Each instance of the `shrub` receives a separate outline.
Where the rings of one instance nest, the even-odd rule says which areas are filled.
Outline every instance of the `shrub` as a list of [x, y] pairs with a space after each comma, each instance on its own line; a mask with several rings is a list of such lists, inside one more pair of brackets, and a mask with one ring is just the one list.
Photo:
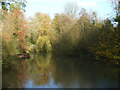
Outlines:
[[39, 36], [39, 37], [36, 42], [36, 47], [37, 45], [36, 51], [39, 52], [47, 52], [51, 51], [51, 43], [48, 37], [49, 36]]

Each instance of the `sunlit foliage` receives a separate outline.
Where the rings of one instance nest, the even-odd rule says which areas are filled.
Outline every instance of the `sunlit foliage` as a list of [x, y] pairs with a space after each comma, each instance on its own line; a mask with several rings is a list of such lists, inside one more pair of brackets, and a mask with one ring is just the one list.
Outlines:
[[5, 18], [1, 21], [3, 22], [2, 25], [3, 23], [2, 32], [2, 39], [3, 37], [2, 41], [3, 55], [7, 56], [6, 55], [6, 54], [11, 55], [11, 54], [14, 55], [14, 54], [19, 52], [23, 52], [27, 50], [27, 46], [26, 41], [27, 43], [26, 39], [27, 37], [26, 32], [28, 28], [27, 27], [27, 23], [25, 19], [24, 20], [24, 16], [22, 12], [18, 9], [16, 10], [11, 10], [13, 11], [6, 14], [5, 13]]
[[39, 36], [39, 37], [36, 42], [37, 48], [37, 52], [47, 52], [51, 51], [51, 44], [49, 39], [48, 36]]
[[36, 13], [34, 18], [30, 18], [30, 23], [29, 21], [30, 25], [29, 40], [31, 44], [33, 44], [37, 46], [36, 50], [37, 52], [41, 51], [45, 51], [46, 52], [51, 51], [51, 46], [52, 42], [54, 42], [56, 35], [56, 33], [53, 28], [52, 22], [50, 18], [51, 17], [46, 14], [42, 13]]
[[[51, 50], [53, 54], [68, 55], [75, 55], [79, 56], [82, 54], [89, 54], [94, 56], [98, 59], [107, 60], [112, 61], [110, 60], [119, 61], [120, 59], [120, 47], [120, 37], [120, 32], [119, 17], [120, 17], [118, 8], [119, 4], [118, 2], [117, 4], [116, 15], [113, 19], [113, 21], [118, 22], [118, 26], [114, 27], [112, 24], [111, 20], [108, 18], [102, 21], [100, 21], [95, 12], [88, 13], [84, 8], [80, 9], [79, 10], [79, 14], [77, 14], [78, 12], [78, 7], [74, 4], [70, 3], [65, 6], [65, 12], [61, 13], [57, 13], [53, 19], [52, 20], [48, 14], [40, 13], [41, 12], [36, 13], [34, 17], [30, 17], [27, 22], [24, 16], [24, 13], [22, 12], [21, 5], [20, 3], [11, 3], [9, 7], [9, 13], [7, 10], [3, 9], [1, 14], [0, 12], [0, 20], [2, 20], [2, 23], [0, 23], [2, 27], [2, 33], [3, 38], [2, 42], [3, 50], [3, 56], [7, 57], [7, 56], [25, 52], [30, 53], [51, 52]], [[3, 17], [4, 14], [4, 19]]]

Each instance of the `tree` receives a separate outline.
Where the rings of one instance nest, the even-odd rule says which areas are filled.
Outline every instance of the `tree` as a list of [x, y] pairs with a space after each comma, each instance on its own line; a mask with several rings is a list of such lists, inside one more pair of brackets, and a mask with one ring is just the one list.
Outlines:
[[64, 14], [56, 14], [54, 19], [53, 22], [53, 26], [56, 31], [57, 31], [61, 36], [63, 32], [64, 33], [75, 24], [76, 20], [77, 19], [74, 19], [70, 16], [63, 13]]
[[66, 14], [72, 16], [72, 17], [76, 17], [78, 12], [78, 8], [77, 3], [72, 3], [70, 2], [66, 4], [64, 10]]
[[48, 14], [40, 13], [36, 13], [36, 15], [35, 16], [38, 21], [39, 25], [39, 28], [38, 26], [40, 34], [43, 35], [48, 35], [48, 31], [51, 30], [51, 21], [50, 16], [46, 15]]
[[18, 9], [14, 10], [13, 11], [6, 14], [5, 17], [2, 22], [3, 22], [2, 34], [3, 38], [2, 40], [3, 46], [3, 50], [6, 54], [7, 51], [8, 55], [12, 55], [11, 54], [13, 55], [17, 53], [21, 53], [27, 50], [27, 45], [26, 41], [27, 43], [26, 39], [27, 41], [27, 36], [26, 32], [28, 29], [27, 25], [27, 21], [25, 19], [24, 15], [22, 11]]
[[3, 10], [8, 11], [12, 10], [10, 9], [13, 8], [17, 6], [19, 6], [19, 9], [24, 10], [26, 9], [24, 9], [26, 6], [26, 2], [27, 4], [26, 0], [1, 0], [0, 2], [2, 9]]
[[39, 12], [34, 15], [36, 16], [30, 19], [31, 20], [30, 23], [30, 28], [29, 39], [31, 43], [36, 45], [37, 47], [36, 46], [36, 51], [38, 52], [42, 51], [40, 52], [46, 52], [51, 51], [51, 41], [54, 39], [55, 35], [54, 28], [53, 30], [51, 20], [49, 15], [43, 13], [39, 13]]
[[96, 12], [92, 12], [91, 17], [90, 15], [91, 21], [91, 23], [94, 25], [96, 25], [98, 22], [97, 18], [98, 20]]
[[29, 25], [30, 23], [30, 29], [29, 36], [31, 37], [30, 40], [31, 43], [35, 44], [35, 43], [39, 36], [42, 36], [50, 34], [48, 33], [52, 30], [51, 27], [52, 29], [50, 16], [46, 15], [48, 14], [41, 13], [37, 13], [36, 12], [35, 17], [32, 18], [32, 17], [28, 20], [30, 20]]
[[120, 26], [120, 1], [118, 0], [113, 0], [112, 2], [114, 6], [115, 14], [115, 16], [114, 21], [117, 22], [118, 22], [118, 26]]
[[18, 47], [18, 48], [20, 51], [21, 52], [25, 52], [27, 49], [27, 40], [26, 42], [27, 38], [27, 33], [26, 33], [28, 29], [27, 22], [25, 19], [25, 18], [22, 12], [18, 9], [19, 10], [15, 10], [11, 13], [13, 13], [12, 18], [13, 16], [14, 26], [14, 33], [13, 34], [15, 38], [18, 38], [18, 44], [19, 42]]
[[14, 10], [19, 9], [25, 11], [26, 3], [27, 3], [26, 0], [1, 0], [0, 3], [1, 8], [0, 12], [1, 10], [0, 15], [0, 20], [4, 19], [6, 14], [9, 12], [13, 12], [11, 11]]

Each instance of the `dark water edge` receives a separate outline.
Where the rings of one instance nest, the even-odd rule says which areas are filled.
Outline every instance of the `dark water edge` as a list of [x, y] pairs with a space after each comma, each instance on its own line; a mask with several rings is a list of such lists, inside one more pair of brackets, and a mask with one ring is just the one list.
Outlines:
[[91, 57], [86, 55], [86, 56], [81, 55], [80, 57], [76, 57], [72, 56], [66, 57], [58, 56], [54, 56], [50, 54], [44, 54], [42, 55], [35, 55], [31, 56], [31, 58], [27, 60], [20, 60], [12, 57], [8, 58], [6, 65], [8, 67], [3, 69], [2, 78], [2, 87], [5, 88], [118, 88], [119, 80], [120, 80], [119, 75], [120, 69], [112, 64], [110, 63], [96, 61]]

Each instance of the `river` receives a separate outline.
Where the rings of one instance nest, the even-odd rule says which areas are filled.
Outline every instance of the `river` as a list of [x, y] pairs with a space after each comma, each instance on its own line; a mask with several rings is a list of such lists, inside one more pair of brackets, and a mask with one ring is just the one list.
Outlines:
[[5, 70], [4, 69], [2, 75], [3, 80], [2, 85], [3, 88], [117, 88], [118, 86], [118, 82], [119, 76], [117, 71], [117, 67], [113, 66], [112, 64], [108, 64], [104, 62], [100, 62], [96, 61], [93, 60], [89, 57], [82, 56], [78, 58], [72, 57], [61, 57], [53, 56], [50, 54], [46, 54], [48, 55], [34, 55], [31, 59], [27, 60], [20, 60], [12, 58], [8, 61], [9, 68]]

